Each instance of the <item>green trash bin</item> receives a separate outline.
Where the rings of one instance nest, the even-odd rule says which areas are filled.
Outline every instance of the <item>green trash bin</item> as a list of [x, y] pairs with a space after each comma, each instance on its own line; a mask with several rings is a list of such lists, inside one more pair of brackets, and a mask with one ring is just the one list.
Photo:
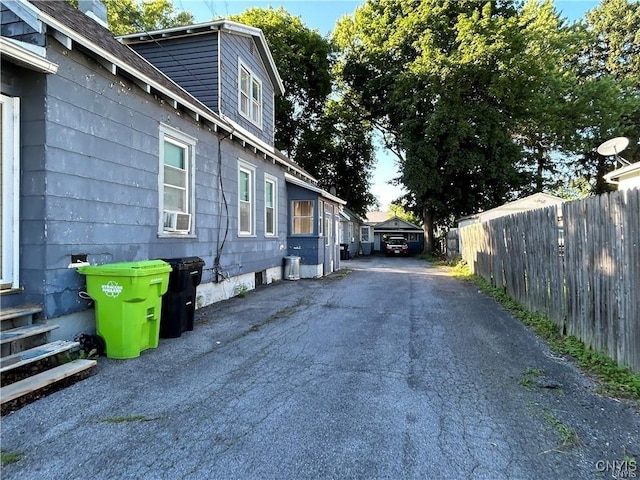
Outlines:
[[86, 276], [87, 293], [95, 302], [96, 332], [105, 340], [107, 357], [118, 359], [137, 358], [143, 350], [158, 347], [162, 297], [168, 287], [169, 274], [173, 267], [161, 260], [148, 260], [150, 261], [127, 262], [79, 267], [78, 272]]

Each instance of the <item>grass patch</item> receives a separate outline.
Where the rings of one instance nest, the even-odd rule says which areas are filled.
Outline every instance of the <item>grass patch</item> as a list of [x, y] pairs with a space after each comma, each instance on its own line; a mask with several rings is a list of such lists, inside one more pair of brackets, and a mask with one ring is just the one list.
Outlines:
[[19, 461], [24, 455], [20, 452], [11, 452], [3, 450], [0, 450], [0, 462], [2, 466], [10, 465]]
[[118, 423], [139, 422], [148, 422], [152, 421], [157, 420], [157, 418], [140, 415], [130, 415], [128, 416], [119, 416], [109, 417], [101, 420], [102, 422], [109, 423]]
[[544, 374], [543, 370], [537, 368], [529, 367], [523, 371], [523, 375], [519, 383], [524, 387], [530, 390], [534, 389], [536, 385], [537, 380]]
[[249, 288], [246, 284], [242, 283], [235, 285], [235, 293], [238, 297], [243, 298], [245, 298], [249, 290]]
[[544, 417], [547, 422], [556, 432], [559, 435], [562, 442], [559, 447], [569, 447], [576, 446], [580, 445], [580, 440], [577, 432], [573, 429], [564, 424], [560, 421], [550, 412], [545, 412]]
[[353, 270], [348, 268], [343, 268], [325, 277], [326, 280], [340, 280], [351, 274]]
[[574, 336], [564, 336], [558, 326], [552, 322], [543, 314], [530, 312], [509, 297], [505, 291], [491, 285], [481, 277], [471, 274], [466, 264], [461, 261], [455, 265], [449, 267], [452, 275], [463, 280], [473, 281], [481, 290], [495, 299], [507, 310], [547, 342], [554, 352], [573, 357], [582, 370], [596, 377], [599, 384], [598, 391], [603, 394], [619, 398], [623, 398], [640, 401], [640, 375], [634, 373], [627, 367], [617, 365], [615, 361], [600, 352], [590, 349], [580, 340]]

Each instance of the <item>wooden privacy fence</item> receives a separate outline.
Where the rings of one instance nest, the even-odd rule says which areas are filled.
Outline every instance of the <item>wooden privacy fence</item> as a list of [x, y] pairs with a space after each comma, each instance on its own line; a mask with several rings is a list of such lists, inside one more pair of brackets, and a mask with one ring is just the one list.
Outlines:
[[562, 204], [561, 209], [553, 206], [498, 218], [483, 223], [466, 226], [460, 229], [460, 243], [462, 256], [473, 272], [498, 287], [504, 288], [510, 296], [531, 311], [544, 313], [568, 335], [574, 335], [591, 348], [604, 353], [621, 365], [626, 365], [640, 374], [640, 189], [620, 191]]

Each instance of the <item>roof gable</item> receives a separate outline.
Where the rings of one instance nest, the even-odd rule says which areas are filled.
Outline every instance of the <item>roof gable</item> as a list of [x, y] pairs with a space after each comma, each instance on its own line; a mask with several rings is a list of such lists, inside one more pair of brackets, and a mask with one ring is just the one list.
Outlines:
[[260, 29], [228, 20], [219, 20], [215, 21], [185, 26], [175, 27], [156, 31], [131, 34], [119, 37], [125, 44], [129, 44], [142, 42], [146, 42], [174, 37], [183, 37], [189, 35], [198, 35], [208, 33], [214, 31], [219, 31], [249, 37], [253, 40], [267, 72], [269, 78], [277, 93], [282, 95], [285, 91], [283, 82], [276, 67], [274, 60], [263, 33]]
[[422, 232], [422, 228], [398, 217], [399, 216], [395, 216], [391, 218], [375, 225], [375, 230], [416, 230]]

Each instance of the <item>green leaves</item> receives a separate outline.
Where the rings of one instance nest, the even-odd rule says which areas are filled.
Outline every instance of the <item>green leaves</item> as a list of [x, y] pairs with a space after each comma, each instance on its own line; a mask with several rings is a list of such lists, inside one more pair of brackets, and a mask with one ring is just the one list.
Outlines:
[[138, 2], [134, 0], [104, 0], [107, 10], [107, 18], [109, 29], [116, 35], [123, 35], [143, 31], [150, 31], [177, 26], [194, 24], [194, 18], [191, 13], [183, 11], [177, 12], [170, 0], [147, 0], [143, 2]]
[[[418, 0], [367, 0], [352, 18], [340, 21], [334, 35], [342, 49], [339, 65], [343, 83], [358, 92], [373, 122], [393, 138], [387, 142], [399, 155], [402, 167], [402, 183], [408, 188], [414, 211], [436, 216], [441, 222], [496, 206], [513, 197], [557, 187], [558, 181], [572, 172], [565, 152], [593, 151], [596, 136], [600, 142], [615, 132], [629, 132], [625, 125], [640, 124], [640, 115], [632, 97], [640, 98], [637, 80], [634, 87], [628, 80], [638, 78], [640, 30], [638, 3], [625, 0], [604, 0], [591, 18], [591, 25], [567, 25], [555, 9], [553, 0], [527, 0], [523, 5], [510, 0], [478, 1]], [[614, 86], [599, 78], [613, 74], [618, 75]], [[611, 110], [606, 112], [600, 99], [611, 98]]]

